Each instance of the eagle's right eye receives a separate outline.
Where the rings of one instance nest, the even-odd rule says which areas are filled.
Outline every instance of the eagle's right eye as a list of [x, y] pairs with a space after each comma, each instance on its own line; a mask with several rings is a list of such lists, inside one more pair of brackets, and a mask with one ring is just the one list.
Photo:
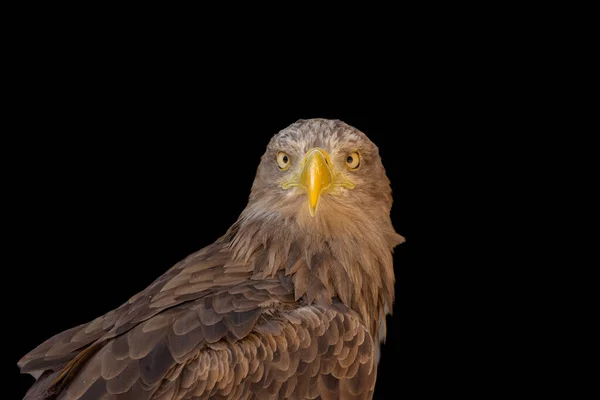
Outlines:
[[279, 168], [283, 170], [288, 168], [290, 163], [290, 157], [284, 152], [280, 151], [277, 156], [277, 163], [279, 167]]

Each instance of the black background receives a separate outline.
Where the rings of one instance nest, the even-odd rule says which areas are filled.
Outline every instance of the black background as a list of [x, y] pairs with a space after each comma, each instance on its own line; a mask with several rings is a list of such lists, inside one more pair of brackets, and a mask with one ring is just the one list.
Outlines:
[[297, 75], [286, 72], [287, 59], [276, 60], [267, 71], [284, 75], [265, 76], [248, 69], [217, 65], [180, 53], [159, 62], [154, 55], [142, 56], [126, 47], [104, 58], [91, 51], [39, 53], [43, 68], [34, 63], [23, 66], [23, 88], [12, 98], [14, 133], [4, 140], [5, 260], [5, 281], [10, 287], [11, 344], [5, 355], [21, 396], [34, 380], [18, 373], [17, 360], [50, 336], [106, 313], [122, 304], [183, 257], [213, 242], [226, 231], [246, 205], [256, 168], [271, 136], [300, 118], [338, 118], [365, 132], [378, 147], [394, 192], [392, 219], [396, 230], [408, 240], [395, 250], [396, 298], [393, 316], [388, 317], [388, 337], [382, 353], [375, 399], [418, 393], [424, 395], [465, 389], [480, 372], [473, 344], [485, 328], [470, 326], [482, 316], [481, 309], [472, 310], [474, 297], [463, 290], [473, 277], [464, 260], [450, 257], [450, 248], [470, 246], [478, 232], [465, 233], [465, 227], [447, 221], [462, 214], [462, 170], [471, 167], [459, 149], [478, 131], [488, 109], [481, 101], [478, 84], [465, 93], [465, 83], [429, 60], [413, 59], [407, 69], [390, 59], [378, 60], [378, 68], [345, 74], [344, 60], [333, 60], [327, 74], [311, 65], [314, 77], [301, 70]]
[[[566, 340], [560, 329], [581, 333], [555, 313], [575, 311], [582, 304], [568, 305], [569, 289], [582, 292], [579, 272], [572, 283], [565, 282], [567, 272], [583, 264], [574, 258], [579, 248], [559, 259], [564, 243], [580, 229], [560, 229], [562, 221], [589, 221], [589, 215], [574, 216], [581, 207], [576, 188], [591, 186], [578, 180], [588, 146], [578, 138], [570, 149], [569, 138], [588, 126], [578, 127], [591, 107], [577, 91], [589, 88], [578, 44], [586, 23], [570, 31], [569, 13], [560, 9], [423, 5], [392, 10], [344, 7], [329, 15], [323, 7], [303, 13], [299, 6], [275, 17], [251, 4], [271, 25], [228, 3], [226, 12], [143, 7], [83, 10], [51, 4], [7, 11], [3, 69], [0, 144], [3, 367], [4, 397], [20, 399], [34, 379], [18, 373], [17, 360], [50, 336], [113, 310], [182, 258], [214, 241], [233, 223], [245, 205], [258, 162], [271, 136], [300, 118], [338, 118], [365, 132], [378, 146], [394, 192], [393, 224], [408, 240], [395, 251], [396, 299], [379, 370], [375, 398], [465, 397], [488, 398], [503, 392], [513, 396], [528, 384], [530, 393], [555, 389], [574, 362], [559, 361], [557, 348], [561, 343], [571, 355], [574, 341]], [[564, 201], [564, 197], [577, 201], [571, 208]]]

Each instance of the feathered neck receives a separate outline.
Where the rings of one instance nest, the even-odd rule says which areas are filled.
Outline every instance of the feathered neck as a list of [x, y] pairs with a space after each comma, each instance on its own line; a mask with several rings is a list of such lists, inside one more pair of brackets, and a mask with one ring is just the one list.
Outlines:
[[378, 218], [365, 214], [364, 218], [340, 219], [339, 215], [312, 219], [305, 219], [267, 211], [262, 207], [254, 207], [250, 203], [238, 220], [221, 239], [230, 249], [234, 259], [248, 265], [256, 278], [261, 279], [274, 276], [281, 270], [293, 280], [296, 300], [307, 304], [318, 303], [330, 304], [336, 298], [359, 314], [374, 337], [378, 337], [380, 322], [385, 323], [385, 314], [390, 311], [394, 300], [394, 279], [392, 248], [405, 240], [394, 231], [388, 216]]

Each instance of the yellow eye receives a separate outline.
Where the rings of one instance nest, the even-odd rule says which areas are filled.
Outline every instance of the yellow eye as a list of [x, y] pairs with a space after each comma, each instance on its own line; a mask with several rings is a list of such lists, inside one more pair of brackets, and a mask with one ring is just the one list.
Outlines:
[[358, 153], [356, 152], [352, 152], [346, 156], [346, 166], [350, 169], [357, 169], [360, 165], [360, 157]]
[[277, 163], [280, 169], [285, 169], [289, 167], [290, 161], [290, 157], [284, 152], [280, 151], [277, 156]]

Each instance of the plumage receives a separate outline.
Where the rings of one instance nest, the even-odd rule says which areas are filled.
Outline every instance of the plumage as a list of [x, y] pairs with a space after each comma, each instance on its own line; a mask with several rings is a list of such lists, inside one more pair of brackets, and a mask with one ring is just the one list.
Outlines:
[[288, 399], [369, 399], [374, 395], [380, 339], [385, 338], [385, 317], [394, 301], [392, 249], [404, 239], [394, 231], [389, 215], [392, 202], [390, 185], [375, 145], [363, 133], [339, 120], [300, 120], [274, 136], [260, 162], [247, 206], [235, 223], [219, 240], [182, 260], [117, 309], [84, 324], [54, 336], [23, 357], [18, 364], [22, 372], [39, 376], [25, 398], [66, 400], [97, 399]]

